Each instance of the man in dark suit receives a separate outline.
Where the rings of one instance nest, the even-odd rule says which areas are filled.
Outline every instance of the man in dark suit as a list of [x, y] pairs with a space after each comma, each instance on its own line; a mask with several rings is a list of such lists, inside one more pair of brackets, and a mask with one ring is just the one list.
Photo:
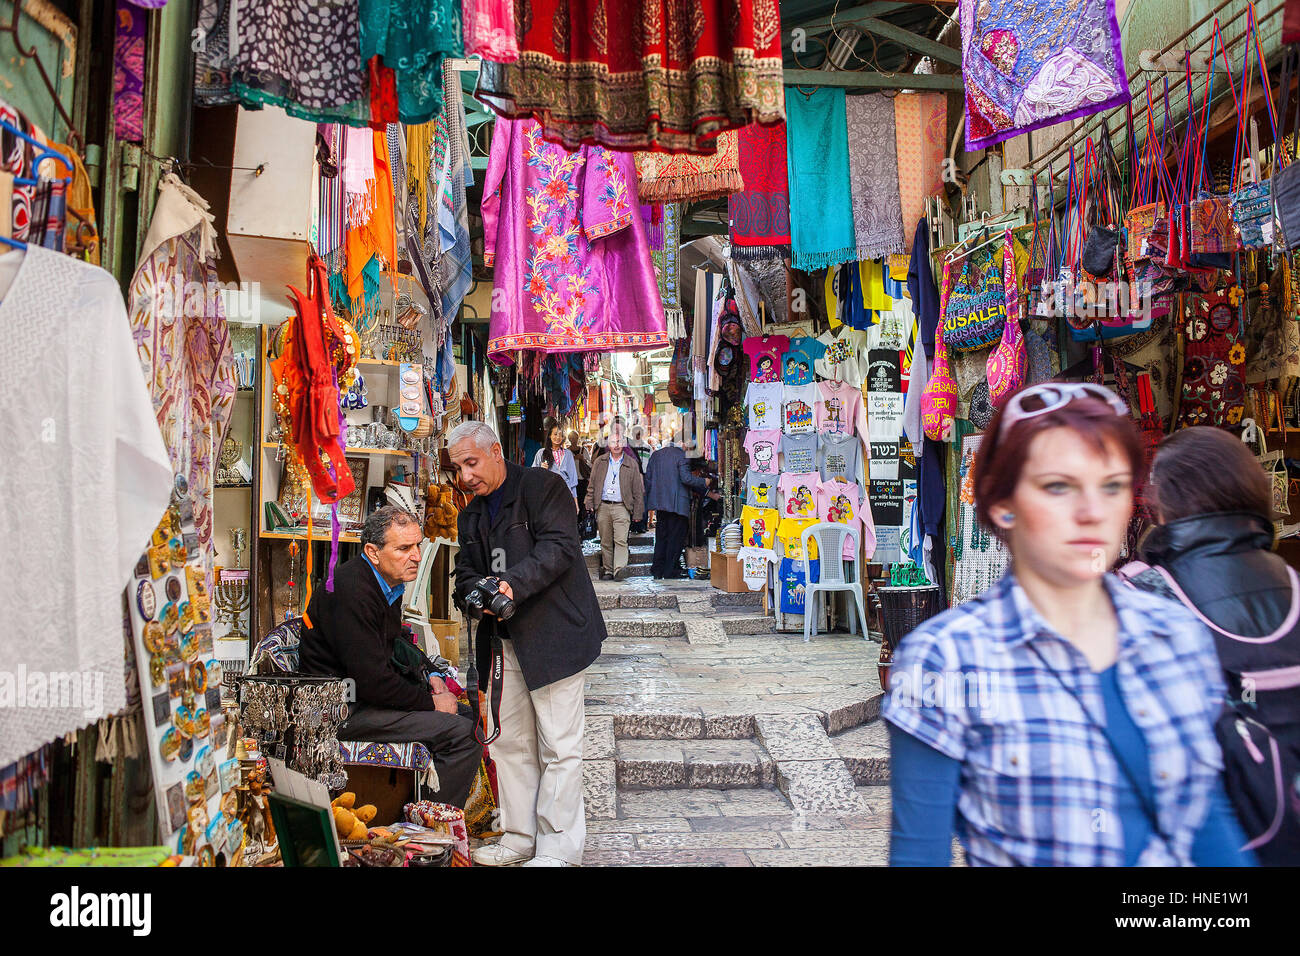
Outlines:
[[689, 463], [682, 448], [672, 443], [675, 432], [671, 424], [665, 421], [663, 432], [665, 444], [651, 456], [645, 475], [645, 507], [655, 521], [655, 539], [652, 568], [653, 579], [674, 579], [686, 576], [680, 569], [680, 560], [687, 540], [692, 488], [716, 499], [718, 494], [708, 491], [708, 480], [692, 474]]
[[406, 584], [416, 578], [424, 535], [416, 517], [403, 509], [387, 505], [370, 513], [361, 535], [362, 553], [337, 567], [332, 593], [323, 586], [314, 589], [302, 631], [299, 671], [304, 675], [341, 677], [353, 681], [356, 701], [349, 703], [349, 716], [339, 730], [340, 739], [395, 743], [419, 741], [429, 750], [439, 779], [438, 800], [464, 807], [482, 757], [482, 747], [474, 738], [474, 721], [458, 714], [456, 698], [437, 674], [426, 677], [410, 669], [411, 655], [394, 657], [398, 641], [411, 642], [401, 632], [401, 599]]
[[548, 470], [523, 468], [505, 461], [497, 434], [483, 422], [466, 422], [452, 430], [447, 443], [462, 484], [476, 496], [458, 517], [459, 549], [456, 561], [456, 592], [461, 601], [484, 576], [500, 578], [499, 592], [515, 601], [515, 614], [504, 622], [485, 612], [477, 634], [477, 665], [481, 674], [490, 675], [491, 642], [501, 640], [504, 674], [500, 697], [500, 737], [491, 747], [497, 770], [504, 835], [499, 842], [476, 849], [473, 861], [482, 865], [580, 865], [584, 848], [583, 747], [585, 670], [598, 656], [607, 632], [581, 549], [572, 497], [563, 478]]

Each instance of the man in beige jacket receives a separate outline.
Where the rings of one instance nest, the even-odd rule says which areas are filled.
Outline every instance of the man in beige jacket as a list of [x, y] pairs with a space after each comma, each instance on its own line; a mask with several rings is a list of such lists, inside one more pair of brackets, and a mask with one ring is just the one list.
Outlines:
[[628, 560], [628, 533], [631, 522], [644, 518], [644, 485], [641, 471], [624, 447], [624, 433], [621, 419], [615, 419], [610, 428], [607, 450], [598, 457], [592, 467], [585, 505], [595, 511], [602, 548], [600, 578], [622, 580], [626, 573]]

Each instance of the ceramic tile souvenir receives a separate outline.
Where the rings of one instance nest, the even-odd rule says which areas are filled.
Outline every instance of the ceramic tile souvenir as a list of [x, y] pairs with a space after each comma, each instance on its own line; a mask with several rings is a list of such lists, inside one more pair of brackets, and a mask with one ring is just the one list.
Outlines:
[[185, 804], [182, 784], [178, 783], [167, 789], [167, 803], [171, 830], [177, 830], [185, 825]]
[[165, 670], [169, 688], [169, 696], [173, 698], [179, 697], [186, 686], [187, 678], [187, 671], [183, 664], [169, 664]]
[[153, 709], [155, 726], [161, 726], [169, 722], [171, 715], [171, 710], [170, 697], [166, 692], [158, 695], [153, 698]]
[[159, 745], [161, 755], [164, 761], [169, 763], [176, 758], [181, 748], [182, 738], [173, 726], [164, 733]]
[[149, 547], [147, 553], [150, 575], [155, 581], [166, 574], [170, 567], [167, 548], [165, 545]]

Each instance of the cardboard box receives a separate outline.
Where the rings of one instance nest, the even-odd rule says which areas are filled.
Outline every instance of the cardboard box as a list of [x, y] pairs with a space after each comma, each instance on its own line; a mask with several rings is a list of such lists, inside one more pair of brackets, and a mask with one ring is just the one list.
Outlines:
[[445, 620], [435, 620], [429, 621], [439, 645], [439, 653], [456, 667], [460, 668], [460, 636], [461, 628], [457, 621]]
[[728, 593], [740, 593], [750, 591], [742, 578], [742, 566], [737, 557], [720, 552], [711, 552], [710, 557], [710, 582], [713, 587]]

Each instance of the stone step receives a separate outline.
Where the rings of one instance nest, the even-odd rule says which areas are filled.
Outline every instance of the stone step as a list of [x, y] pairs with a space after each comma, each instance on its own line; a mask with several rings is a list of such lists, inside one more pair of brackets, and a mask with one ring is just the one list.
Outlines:
[[679, 610], [678, 596], [671, 594], [640, 594], [598, 593], [599, 606], [603, 610], [628, 609], [648, 609]]
[[616, 740], [616, 781], [621, 790], [758, 788], [775, 784], [775, 763], [762, 747], [752, 740], [703, 740]]
[[675, 619], [670, 612], [664, 611], [621, 608], [603, 611], [607, 632], [611, 637], [624, 638], [657, 638], [662, 639], [683, 638], [687, 636], [686, 624], [683, 620]]
[[890, 756], [888, 728], [883, 720], [876, 719], [830, 739], [858, 786], [872, 786], [888, 784], [890, 780]]

